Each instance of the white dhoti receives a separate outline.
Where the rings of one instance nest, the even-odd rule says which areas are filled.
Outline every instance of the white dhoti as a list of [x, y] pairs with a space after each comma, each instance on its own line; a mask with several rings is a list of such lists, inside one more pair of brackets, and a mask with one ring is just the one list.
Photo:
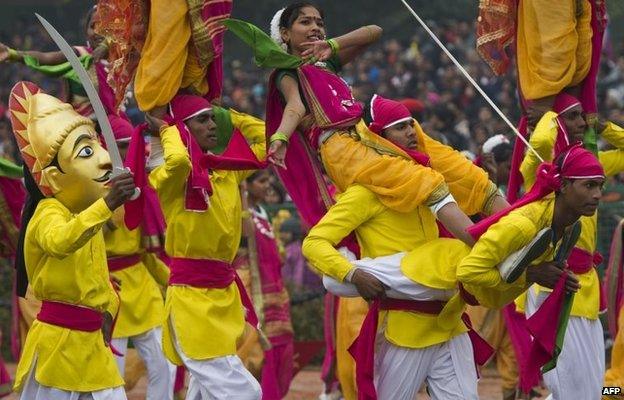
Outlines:
[[[238, 356], [232, 355], [201, 360], [191, 359], [184, 353], [176, 337], [173, 341], [177, 352], [190, 374], [189, 385], [185, 400], [218, 400], [223, 399], [260, 400], [262, 396], [260, 384], [246, 368]], [[175, 331], [171, 323], [171, 332], [175, 335]]]
[[127, 400], [126, 394], [123, 386], [115, 387], [92, 392], [83, 392], [67, 391], [51, 387], [40, 385], [35, 379], [34, 373], [36, 366], [36, 362], [34, 362], [31, 368], [30, 373], [22, 389], [20, 396], [20, 400]]
[[[403, 252], [386, 256], [374, 258], [366, 258], [359, 260], [350, 260], [354, 267], [363, 271], [369, 273], [379, 280], [387, 287], [386, 294], [389, 298], [423, 301], [436, 300], [447, 301], [456, 293], [456, 289], [448, 290], [433, 289], [415, 282], [404, 275], [401, 270], [401, 261], [406, 254]], [[360, 296], [356, 288], [352, 283], [346, 282], [342, 283], [326, 275], [323, 278], [323, 283], [326, 289], [333, 294], [342, 297], [358, 297]]]
[[[597, 400], [601, 399], [602, 390], [605, 371], [605, 354], [603, 330], [600, 320], [592, 320], [580, 317], [570, 316], [564, 338], [564, 343], [555, 368], [544, 375], [544, 381], [551, 394], [548, 398], [554, 400], [576, 399]], [[528, 316], [532, 315], [548, 296], [548, 292], [540, 291], [538, 295], [532, 287], [528, 291], [526, 308]]]
[[[112, 345], [123, 354], [127, 352], [128, 339], [132, 340], [133, 344], [144, 363], [147, 369], [148, 381], [146, 400], [173, 400], [173, 390], [175, 379], [176, 369], [174, 365], [168, 361], [164, 355], [162, 348], [162, 327], [157, 327], [136, 336], [121, 338], [116, 338], [112, 340]], [[120, 373], [123, 377], [125, 369], [125, 356], [116, 356], [116, 360], [119, 368]]]
[[[441, 400], [478, 399], [477, 388], [477, 378], [472, 345], [467, 334], [461, 334], [444, 343], [417, 349], [403, 347], [392, 344], [386, 338], [382, 331], [377, 336], [377, 343], [375, 357], [375, 384], [379, 399], [412, 400], [425, 381], [432, 398]], [[422, 301], [430, 301], [434, 300], [447, 301], [456, 293], [457, 289], [447, 290], [433, 289], [415, 282], [404, 275], [401, 270], [401, 262], [406, 253], [398, 253], [391, 255], [372, 259], [350, 260], [354, 267], [375, 276], [387, 287], [386, 295], [391, 298]], [[359, 297], [357, 290], [353, 283], [346, 282], [342, 283], [328, 276], [323, 276], [323, 283], [327, 290], [336, 295], [343, 297]]]
[[463, 333], [443, 343], [420, 349], [411, 349], [394, 345], [387, 341], [382, 334], [378, 335], [378, 345], [375, 357], [375, 384], [379, 399], [413, 400], [423, 383], [427, 383], [428, 391], [432, 399], [441, 400], [478, 400], [477, 383], [477, 377], [473, 355], [473, 349], [467, 333]]

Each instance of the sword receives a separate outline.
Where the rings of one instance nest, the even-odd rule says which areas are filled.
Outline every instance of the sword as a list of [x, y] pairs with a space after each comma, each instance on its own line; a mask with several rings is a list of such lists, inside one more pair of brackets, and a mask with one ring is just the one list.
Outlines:
[[[124, 165], [106, 112], [97, 91], [83, 66], [80, 62], [74, 51], [57, 30], [43, 17], [36, 13], [35, 14], [52, 39], [64, 55], [78, 76], [81, 83], [93, 108], [96, 117], [98, 122], [113, 166], [112, 171], [111, 178], [118, 176], [127, 171]], [[134, 200], [140, 195], [140, 188], [135, 188], [135, 191], [131, 199]]]

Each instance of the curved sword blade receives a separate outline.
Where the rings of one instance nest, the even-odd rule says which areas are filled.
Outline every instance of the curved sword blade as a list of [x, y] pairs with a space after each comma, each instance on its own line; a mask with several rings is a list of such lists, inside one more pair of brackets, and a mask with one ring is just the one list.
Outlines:
[[36, 13], [35, 14], [53, 40], [67, 59], [78, 76], [93, 108], [109, 153], [113, 167], [112, 176], [115, 177], [124, 171], [123, 163], [118, 148], [107, 114], [96, 90], [87, 72], [79, 60], [71, 46], [65, 40], [59, 32], [43, 17]]

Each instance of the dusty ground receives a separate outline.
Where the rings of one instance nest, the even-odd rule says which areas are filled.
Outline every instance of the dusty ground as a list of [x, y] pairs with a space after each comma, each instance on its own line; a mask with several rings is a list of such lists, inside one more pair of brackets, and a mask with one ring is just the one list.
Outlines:
[[[286, 400], [316, 400], [322, 389], [322, 383], [319, 377], [319, 369], [305, 369], [297, 375], [291, 385], [291, 388]], [[500, 400], [502, 397], [500, 386], [500, 381], [494, 369], [486, 369], [479, 383], [479, 392], [481, 400]], [[128, 400], [141, 400], [145, 399], [146, 378], [142, 378], [134, 389], [128, 393]], [[417, 397], [417, 400], [430, 399], [427, 395], [423, 393]], [[9, 365], [9, 372], [13, 376], [15, 367], [14, 365]], [[17, 400], [17, 396], [13, 395], [6, 398], [8, 400]]]

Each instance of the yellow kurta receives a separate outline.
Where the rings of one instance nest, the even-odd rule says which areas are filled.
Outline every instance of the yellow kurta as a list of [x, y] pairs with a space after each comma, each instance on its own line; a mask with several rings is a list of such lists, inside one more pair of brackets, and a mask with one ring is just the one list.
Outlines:
[[[142, 260], [134, 265], [110, 274], [121, 281], [121, 289], [118, 294], [121, 302], [112, 338], [119, 338], [135, 336], [161, 325], [164, 320], [164, 301], [159, 287], [154, 278], [150, 273]], [[122, 222], [115, 230], [105, 229], [105, 239], [108, 258], [131, 255], [142, 253], [142, 258], [153, 257], [153, 255], [147, 254], [140, 248], [141, 232], [139, 228], [129, 231]], [[153, 261], [164, 274], [168, 274], [168, 268], [159, 260], [154, 257]]]
[[[427, 207], [421, 206], [409, 213], [400, 213], [384, 206], [374, 193], [361, 185], [352, 185], [343, 193], [339, 195], [335, 204], [316, 226], [312, 228], [303, 243], [302, 250], [311, 265], [322, 273], [342, 281], [354, 266], [333, 247], [354, 230], [360, 247], [362, 257], [378, 257], [409, 250], [427, 241], [437, 238], [438, 232], [435, 218]], [[438, 327], [436, 315], [397, 311], [385, 312], [385, 337], [392, 343], [399, 346], [414, 348], [420, 348], [444, 342], [467, 330], [459, 318], [449, 323], [449, 328]], [[366, 303], [360, 298], [339, 300], [337, 340], [338, 376], [342, 385], [345, 398], [349, 400], [356, 398], [355, 367], [352, 359], [346, 351], [358, 335], [363, 317], [367, 310]]]
[[[176, 126], [163, 130], [161, 137], [164, 154], [164, 164], [155, 169], [150, 175], [150, 182], [157, 191], [167, 224], [165, 247], [168, 256], [196, 259], [213, 259], [230, 263], [234, 260], [241, 236], [241, 203], [238, 185], [248, 175], [249, 171], [213, 171], [210, 178], [213, 190], [209, 208], [203, 212], [186, 211], [184, 206], [186, 182], [191, 170], [191, 165], [188, 153], [180, 138]], [[186, 355], [193, 359], [205, 359], [236, 354], [236, 341], [242, 335], [245, 324], [242, 305], [236, 283], [222, 289], [208, 289], [185, 286], [170, 286], [167, 291], [165, 309], [168, 321], [164, 326], [163, 345], [165, 354], [169, 360], [178, 365], [182, 363], [173, 345], [173, 331], [169, 328], [174, 327], [176, 337]], [[260, 158], [265, 156], [265, 138], [263, 129], [249, 129], [241, 131], [250, 143], [253, 151]]]
[[[373, 258], [410, 250], [421, 244], [436, 238], [438, 234], [435, 218], [428, 208], [423, 206], [410, 213], [399, 213], [384, 206], [371, 191], [359, 185], [352, 185], [339, 197], [337, 202], [315, 227], [311, 229], [302, 246], [303, 253], [313, 266], [323, 273], [336, 279], [342, 281], [354, 266], [333, 247], [352, 231], [355, 231], [361, 251], [361, 256]], [[437, 316], [417, 313], [398, 311], [389, 311], [387, 317], [386, 338], [395, 345], [412, 348], [420, 348], [444, 342], [466, 330], [459, 318], [449, 330], [442, 329], [436, 324]]]
[[[102, 198], [78, 214], [73, 214], [55, 198], [47, 198], [40, 202], [26, 230], [25, 245], [25, 260], [29, 281], [36, 297], [41, 300], [54, 301], [88, 307], [101, 312], [107, 311], [114, 315], [118, 307], [118, 299], [109, 281], [104, 240], [100, 228], [112, 215]], [[52, 325], [35, 320], [28, 334], [16, 374], [15, 390], [20, 391], [31, 368], [36, 359], [35, 379], [39, 384], [64, 390], [86, 392], [121, 386], [123, 382], [110, 349], [105, 346], [101, 331], [83, 332]]]
[[[582, 288], [575, 294], [572, 308], [571, 315], [593, 319], [598, 319], [600, 300], [600, 283], [596, 269], [592, 268], [589, 272], [577, 276]], [[618, 149], [599, 152], [598, 158], [604, 169], [605, 175], [609, 177], [624, 171], [624, 129], [610, 122], [599, 136]], [[530, 139], [530, 143], [545, 161], [551, 161], [554, 156], [554, 146], [557, 135], [557, 126], [555, 120], [556, 114], [552, 112], [547, 112], [538, 123]], [[580, 238], [575, 246], [590, 253], [596, 252], [597, 220], [597, 213], [590, 217], [580, 217], [582, 228]], [[520, 169], [525, 182], [525, 190], [530, 189], [534, 183], [539, 160], [532, 152], [527, 151]], [[544, 287], [540, 290], [549, 290]]]
[[[591, 64], [592, 38], [590, 1], [586, 0], [579, 1], [575, 0], [521, 0], [518, 6], [517, 41], [517, 60], [520, 85], [524, 98], [531, 100], [556, 95], [565, 88], [578, 85], [586, 77]], [[577, 3], [582, 7], [577, 11]]]

